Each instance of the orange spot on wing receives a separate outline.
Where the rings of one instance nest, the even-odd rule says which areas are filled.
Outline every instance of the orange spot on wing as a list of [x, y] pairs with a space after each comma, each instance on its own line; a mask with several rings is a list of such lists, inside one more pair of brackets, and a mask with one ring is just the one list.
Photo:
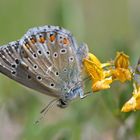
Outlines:
[[50, 40], [52, 43], [55, 39], [55, 35], [53, 34], [54, 35], [50, 35]]
[[35, 42], [36, 42], [34, 38], [32, 38], [30, 39], [33, 44], [35, 44]]
[[42, 43], [46, 42], [45, 41], [45, 38], [44, 37], [40, 37], [40, 38], [39, 42]]
[[63, 44], [68, 45], [69, 44], [69, 40], [66, 38], [63, 39]]

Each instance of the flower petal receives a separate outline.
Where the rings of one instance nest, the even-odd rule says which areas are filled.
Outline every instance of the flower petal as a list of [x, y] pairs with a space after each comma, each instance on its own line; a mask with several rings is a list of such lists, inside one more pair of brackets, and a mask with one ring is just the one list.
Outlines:
[[101, 67], [101, 63], [98, 58], [94, 55], [90, 53], [88, 53], [88, 58], [89, 56], [88, 60], [89, 60], [99, 67]]
[[128, 100], [124, 105], [121, 110], [121, 112], [128, 112], [132, 111], [136, 109], [136, 99], [134, 97], [130, 97], [132, 98]]
[[94, 83], [93, 82], [92, 90], [95, 92], [100, 90], [104, 90], [110, 88], [110, 84], [112, 83], [112, 77], [108, 77], [110, 78], [106, 78], [102, 80], [98, 81]]
[[128, 69], [129, 65], [129, 56], [125, 54], [122, 52], [117, 52], [117, 55], [115, 59], [115, 68], [121, 68]]
[[114, 80], [120, 80], [121, 82], [125, 82], [127, 80], [131, 80], [132, 75], [130, 70], [129, 67], [129, 56], [128, 56], [122, 52], [118, 52], [116, 57], [115, 59], [114, 66], [115, 64], [115, 69], [111, 69], [112, 71], [112, 76]]
[[83, 62], [88, 74], [90, 75], [93, 83], [92, 88], [92, 89], [94, 92], [97, 91], [106, 89], [110, 88], [110, 84], [112, 83], [112, 79], [111, 74], [113, 73], [110, 73], [110, 70], [104, 70], [103, 67], [107, 67], [111, 65], [111, 63], [106, 63], [102, 64], [95, 55], [89, 53], [89, 55], [87, 59], [86, 57], [83, 61]]
[[127, 112], [131, 111], [140, 110], [140, 86], [138, 87], [135, 82], [133, 85], [134, 89], [133, 92], [133, 96], [126, 102], [122, 108], [121, 112], [122, 111], [123, 112]]
[[119, 68], [112, 70], [112, 75], [114, 80], [121, 80], [119, 81], [124, 82], [128, 80], [131, 80], [131, 73], [129, 69]]
[[96, 63], [95, 61], [95, 63], [87, 59], [83, 59], [85, 60], [83, 62], [86, 69], [89, 74], [90, 76], [91, 74], [92, 79], [94, 82], [100, 80], [104, 78], [104, 75], [103, 70], [100, 66], [102, 65], [98, 65], [97, 66], [98, 62]]

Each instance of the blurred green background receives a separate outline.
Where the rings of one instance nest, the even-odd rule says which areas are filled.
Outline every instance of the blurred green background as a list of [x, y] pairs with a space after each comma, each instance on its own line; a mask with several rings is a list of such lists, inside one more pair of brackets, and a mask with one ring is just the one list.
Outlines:
[[[0, 74], [0, 140], [77, 140], [140, 140], [140, 111], [129, 113], [121, 113], [120, 110], [123, 104], [131, 97], [132, 89], [132, 83], [119, 84], [119, 82], [112, 84], [111, 89], [97, 93], [83, 100], [79, 100], [73, 101], [67, 109], [60, 109], [56, 107], [50, 109], [46, 118], [36, 126], [34, 123], [39, 117], [39, 112], [51, 99], [51, 98], [34, 91], [26, 88]], [[131, 63], [134, 67], [140, 54], [140, 0], [38, 0], [0, 0], [0, 44], [2, 45], [14, 40], [21, 38], [28, 29], [32, 27], [46, 25], [59, 25], [71, 31], [79, 42], [84, 42], [88, 44], [90, 51], [97, 55], [102, 62], [113, 59], [116, 55], [116, 51], [123, 51], [130, 56]]]

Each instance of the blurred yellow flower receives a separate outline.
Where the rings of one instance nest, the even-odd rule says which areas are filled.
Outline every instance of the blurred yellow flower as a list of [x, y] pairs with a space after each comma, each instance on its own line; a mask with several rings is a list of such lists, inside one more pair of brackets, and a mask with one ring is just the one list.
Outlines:
[[99, 59], [94, 55], [90, 53], [88, 54], [87, 58], [84, 58], [83, 63], [85, 68], [87, 72], [91, 77], [92, 81], [92, 88], [93, 92], [94, 92], [107, 89], [110, 88], [110, 84], [115, 80], [120, 80], [118, 81], [124, 82], [128, 80], [131, 80], [133, 75], [134, 83], [134, 88], [133, 95], [130, 100], [126, 102], [121, 111], [124, 112], [128, 112], [134, 110], [140, 110], [140, 67], [138, 62], [137, 68], [135, 71], [135, 75], [132, 70], [131, 72], [129, 61], [129, 56], [128, 56], [122, 52], [118, 52], [114, 61], [113, 62], [105, 63], [101, 63]]
[[135, 71], [133, 75], [133, 83], [134, 81], [133, 85], [134, 89], [133, 92], [133, 96], [126, 102], [122, 108], [121, 112], [122, 111], [123, 112], [127, 112], [131, 111], [140, 110], [140, 58], [138, 61], [137, 67], [136, 65]]
[[122, 110], [122, 112], [126, 112], [140, 110], [140, 87], [136, 88], [136, 86], [134, 86], [133, 96], [126, 102], [122, 108], [121, 112]]
[[112, 83], [112, 77], [107, 77], [106, 79], [106, 74], [108, 74], [107, 71], [106, 71], [102, 68], [110, 65], [110, 63], [106, 63], [102, 64], [95, 55], [94, 55], [90, 53], [88, 55], [88, 58], [85, 58], [83, 61], [85, 67], [89, 75], [91, 76], [93, 84], [92, 86], [92, 90], [95, 92], [96, 91], [103, 90], [109, 88], [110, 88], [110, 84]]
[[129, 67], [129, 56], [128, 56], [122, 52], [118, 52], [116, 58], [115, 59], [114, 66], [115, 64], [115, 69], [110, 70], [112, 71], [112, 76], [113, 80], [120, 80], [121, 82], [125, 82], [127, 80], [131, 80], [131, 73]]

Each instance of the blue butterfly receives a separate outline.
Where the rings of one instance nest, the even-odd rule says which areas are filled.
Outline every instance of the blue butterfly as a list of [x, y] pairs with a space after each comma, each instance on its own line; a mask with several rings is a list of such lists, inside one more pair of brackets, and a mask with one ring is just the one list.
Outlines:
[[67, 107], [69, 102], [74, 99], [78, 97], [83, 98], [86, 96], [84, 93], [83, 74], [82, 76], [83, 67], [82, 60], [87, 56], [88, 52], [88, 47], [84, 44], [79, 46], [75, 39], [69, 31], [63, 28], [56, 26], [51, 26], [47, 25], [49, 26], [38, 27], [30, 29], [28, 31], [21, 39], [17, 41], [11, 42], [7, 45], [0, 46], [0, 72], [12, 79], [30, 88], [38, 91], [47, 95], [53, 96], [58, 101], [58, 105], [61, 109]]

